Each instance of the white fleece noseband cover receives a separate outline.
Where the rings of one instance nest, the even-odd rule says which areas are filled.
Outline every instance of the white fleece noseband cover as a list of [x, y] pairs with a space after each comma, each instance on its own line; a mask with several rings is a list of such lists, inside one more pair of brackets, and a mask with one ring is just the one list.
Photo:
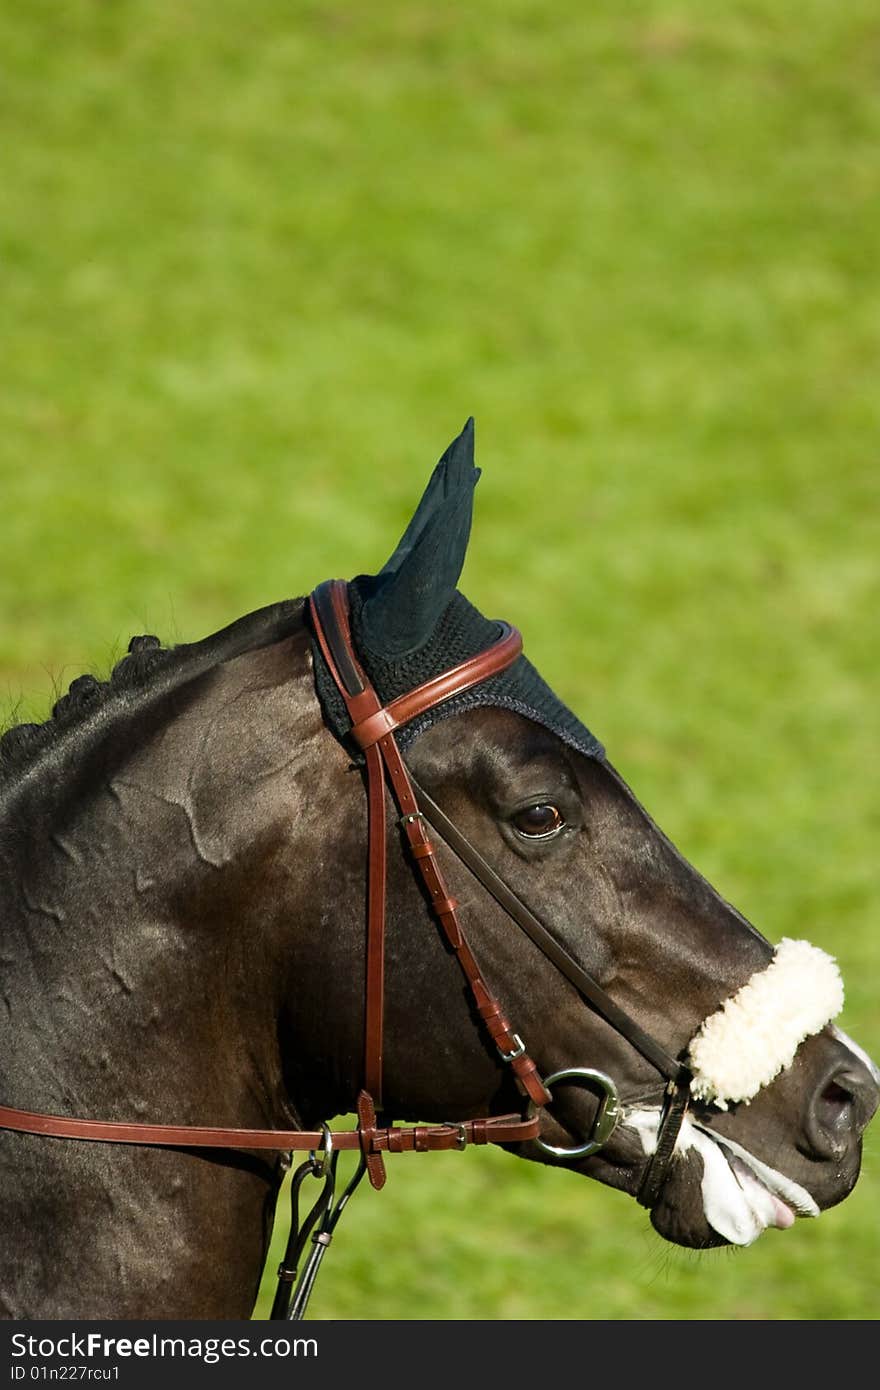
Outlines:
[[843, 1008], [844, 994], [842, 981], [835, 959], [806, 941], [782, 938], [769, 965], [755, 975], [702, 1024], [689, 1049], [688, 1064], [694, 1074], [690, 1092], [697, 1099], [711, 1102], [724, 1111], [730, 1102], [749, 1102], [759, 1091], [792, 1062], [800, 1042], [821, 1030]]

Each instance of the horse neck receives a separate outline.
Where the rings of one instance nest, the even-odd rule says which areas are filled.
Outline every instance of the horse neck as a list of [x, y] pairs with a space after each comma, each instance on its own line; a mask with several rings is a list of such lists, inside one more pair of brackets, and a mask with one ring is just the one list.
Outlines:
[[[84, 1117], [246, 1127], [287, 1125], [296, 1119], [287, 1100], [278, 1047], [285, 942], [268, 910], [260, 879], [289, 835], [289, 778], [303, 758], [302, 720], [321, 729], [302, 634], [233, 659], [154, 700], [25, 784], [0, 825], [0, 888], [4, 1010], [0, 1010], [0, 1094], [5, 1104]], [[0, 1303], [15, 1316], [97, 1316], [112, 1305], [129, 1316], [247, 1316], [260, 1270], [277, 1174], [275, 1162], [48, 1140], [0, 1133], [0, 1217], [24, 1232], [13, 1264], [0, 1263]], [[76, 1286], [40, 1279], [47, 1230], [32, 1219], [35, 1210], [51, 1225], [50, 1244], [77, 1262]], [[86, 1214], [96, 1207], [103, 1230], [97, 1244]]]
[[[3, 826], [0, 888], [5, 999], [1, 1069], [7, 1102], [34, 1108], [82, 1106], [81, 1113], [128, 1109], [161, 1120], [229, 1124], [265, 1123], [285, 1118], [278, 1066], [264, 1051], [277, 1052], [278, 977], [271, 933], [251, 933], [242, 912], [253, 907], [261, 856], [269, 851], [278, 816], [275, 776], [295, 755], [297, 731], [290, 726], [299, 704], [289, 688], [300, 636], [236, 658], [145, 704], [27, 784]], [[267, 735], [276, 720], [283, 734]]]

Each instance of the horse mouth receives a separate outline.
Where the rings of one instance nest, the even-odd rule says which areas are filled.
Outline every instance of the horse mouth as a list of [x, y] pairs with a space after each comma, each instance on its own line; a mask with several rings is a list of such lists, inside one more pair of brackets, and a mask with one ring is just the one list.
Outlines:
[[[716, 1237], [727, 1243], [740, 1246], [750, 1245], [768, 1228], [789, 1229], [798, 1217], [817, 1217], [821, 1209], [807, 1190], [760, 1160], [736, 1142], [709, 1129], [690, 1116], [685, 1119], [676, 1145], [677, 1167], [683, 1178], [684, 1161], [693, 1153], [700, 1157], [702, 1168], [699, 1185], [703, 1219]], [[652, 1152], [660, 1112], [640, 1111], [626, 1117], [626, 1126], [637, 1129], [646, 1153]], [[690, 1243], [676, 1221], [678, 1231], [672, 1238], [678, 1243]], [[658, 1229], [666, 1224], [658, 1210]], [[665, 1199], [664, 1206], [675, 1200], [671, 1192]]]
[[692, 1121], [693, 1145], [703, 1157], [703, 1173], [701, 1184], [704, 1212], [709, 1225], [732, 1244], [749, 1245], [767, 1228], [787, 1229], [794, 1224], [796, 1217], [817, 1217], [820, 1208], [807, 1190], [760, 1160], [733, 1140], [710, 1131], [697, 1121]]

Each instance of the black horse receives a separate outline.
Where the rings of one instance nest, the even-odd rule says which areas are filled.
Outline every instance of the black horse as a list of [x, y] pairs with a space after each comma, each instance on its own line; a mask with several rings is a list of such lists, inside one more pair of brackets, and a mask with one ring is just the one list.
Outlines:
[[[363, 770], [301, 599], [255, 612], [199, 643], [164, 650], [154, 638], [137, 638], [106, 684], [81, 676], [43, 725], [19, 725], [0, 740], [0, 1104], [61, 1115], [216, 1126], [311, 1129], [354, 1108], [363, 1073], [365, 833]], [[840, 1202], [858, 1179], [861, 1133], [877, 1105], [877, 1074], [866, 1056], [829, 1022], [840, 1002], [830, 959], [802, 942], [775, 949], [680, 856], [607, 761], [600, 746], [523, 660], [400, 734], [409, 770], [507, 883], [630, 1018], [697, 1073], [691, 1106], [650, 1216], [662, 1236], [693, 1248], [741, 1242]], [[0, 1306], [7, 1318], [247, 1318], [254, 1303], [284, 1161], [256, 1153], [87, 1143], [0, 1130]], [[558, 1163], [636, 1195], [656, 1144], [666, 1079], [511, 922], [506, 911], [441, 843], [440, 856], [470, 942], [543, 1075], [574, 1065], [597, 1068], [615, 1080], [624, 1113], [601, 1150], [585, 1158], [554, 1157], [534, 1141], [514, 1146], [522, 1157]], [[522, 1102], [511, 1070], [478, 1030], [460, 973], [390, 832], [386, 963], [384, 1109], [387, 1118], [437, 1121], [518, 1110]], [[349, 586], [354, 636], [365, 668], [385, 701], [485, 647], [498, 633], [458, 592], [476, 480], [469, 426], [439, 464], [411, 526], [383, 571]], [[598, 1100], [589, 1088], [560, 1087], [542, 1119], [543, 1144], [574, 1148], [593, 1128]]]

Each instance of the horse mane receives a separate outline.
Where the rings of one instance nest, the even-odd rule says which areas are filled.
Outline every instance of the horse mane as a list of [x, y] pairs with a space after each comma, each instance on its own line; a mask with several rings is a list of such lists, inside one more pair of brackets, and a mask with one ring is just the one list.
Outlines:
[[63, 735], [85, 726], [90, 716], [103, 709], [131, 710], [132, 696], [151, 694], [161, 675], [185, 679], [248, 650], [267, 645], [292, 633], [300, 623], [304, 600], [285, 600], [250, 613], [198, 642], [163, 647], [158, 637], [149, 634], [131, 638], [126, 655], [115, 664], [105, 681], [89, 673], [73, 679], [66, 693], [56, 700], [46, 721], [15, 724], [0, 735], [0, 774], [5, 780], [22, 772]]

